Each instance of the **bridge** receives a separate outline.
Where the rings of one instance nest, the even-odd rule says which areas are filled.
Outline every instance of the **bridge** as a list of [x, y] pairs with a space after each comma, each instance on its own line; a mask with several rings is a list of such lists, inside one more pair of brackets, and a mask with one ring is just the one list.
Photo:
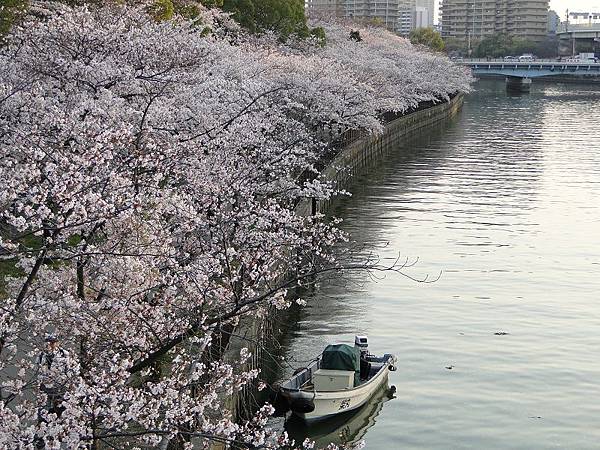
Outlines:
[[492, 75], [505, 76], [507, 81], [507, 88], [525, 91], [528, 91], [531, 83], [531, 79], [535, 78], [560, 75], [565, 75], [585, 77], [598, 77], [600, 80], [600, 63], [588, 62], [578, 62], [571, 59], [566, 61], [556, 60], [544, 60], [526, 61], [495, 59], [491, 60], [485, 59], [467, 59], [457, 62], [472, 69], [473, 75]]

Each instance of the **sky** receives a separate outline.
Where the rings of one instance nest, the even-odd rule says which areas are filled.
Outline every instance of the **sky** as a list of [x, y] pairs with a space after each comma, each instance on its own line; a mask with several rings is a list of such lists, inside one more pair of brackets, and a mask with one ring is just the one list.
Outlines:
[[566, 10], [574, 11], [589, 12], [592, 10], [596, 12], [600, 11], [600, 0], [550, 0], [550, 9], [554, 10], [558, 13], [562, 20], [564, 20], [566, 14]]

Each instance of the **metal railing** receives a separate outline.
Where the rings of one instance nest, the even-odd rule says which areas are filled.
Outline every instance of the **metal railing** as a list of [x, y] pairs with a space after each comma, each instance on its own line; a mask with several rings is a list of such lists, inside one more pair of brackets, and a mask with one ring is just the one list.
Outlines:
[[599, 66], [600, 62], [594, 62], [586, 60], [579, 60], [569, 57], [570, 58], [554, 59], [543, 59], [525, 60], [496, 58], [480, 58], [458, 59], [455, 60], [456, 63], [464, 65], [489, 64], [498, 65], [523, 66], [521, 67], [546, 65], [550, 64], [562, 66]]
[[556, 33], [559, 34], [569, 33], [576, 32], [581, 32], [600, 31], [600, 22], [593, 22], [589, 23], [575, 23], [577, 24], [569, 23], [570, 24], [561, 23], [558, 27]]

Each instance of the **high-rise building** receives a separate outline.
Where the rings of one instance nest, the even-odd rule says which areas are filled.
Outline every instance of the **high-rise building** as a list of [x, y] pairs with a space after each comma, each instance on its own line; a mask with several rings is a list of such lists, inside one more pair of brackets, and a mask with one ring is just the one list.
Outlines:
[[306, 0], [306, 9], [309, 14], [331, 14], [336, 16], [353, 18], [359, 21], [364, 20], [375, 20], [380, 22], [389, 30], [395, 31], [398, 23], [398, 10], [399, 0]]
[[410, 0], [399, 0], [399, 18], [395, 32], [403, 36], [408, 36], [415, 27], [415, 14], [414, 16], [415, 6], [414, 1]]
[[343, 2], [345, 12], [345, 16], [361, 20], [370, 20], [374, 19], [379, 21], [389, 30], [396, 31], [399, 15], [399, 4], [398, 0], [344, 0]]
[[547, 33], [550, 35], [555, 35], [560, 24], [560, 18], [558, 14], [554, 10], [550, 10], [548, 13], [547, 24]]
[[416, 29], [421, 28], [425, 28], [429, 27], [428, 14], [428, 12], [426, 8], [420, 7], [415, 7], [414, 15], [415, 13], [414, 28]]
[[413, 30], [419, 28], [434, 27], [434, 0], [399, 0], [400, 8], [400, 21], [397, 32], [402, 35], [408, 35]]
[[479, 38], [498, 33], [505, 33], [531, 40], [537, 42], [542, 41], [547, 37], [548, 0], [442, 0], [440, 14], [443, 36], [465, 39], [470, 38]]
[[421, 27], [416, 23], [416, 28], [434, 27], [435, 0], [415, 0], [415, 10], [419, 8], [419, 12], [420, 11], [425, 15], [427, 19], [422, 21], [423, 25]]
[[306, 7], [308, 14], [329, 14], [341, 17], [347, 17], [359, 20], [375, 20], [384, 25], [387, 29], [407, 36], [413, 28], [433, 26], [434, 8], [434, 0], [306, 0]]
[[344, 10], [343, 3], [345, 2], [342, 0], [306, 0], [305, 6], [307, 11], [309, 14], [313, 13], [329, 15], [336, 16], [343, 16]]

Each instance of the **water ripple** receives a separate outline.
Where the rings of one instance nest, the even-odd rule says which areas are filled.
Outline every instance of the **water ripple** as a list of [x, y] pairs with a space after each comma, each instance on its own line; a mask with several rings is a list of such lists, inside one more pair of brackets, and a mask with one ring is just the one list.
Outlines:
[[[408, 282], [404, 277], [388, 275], [376, 281], [363, 278], [348, 280], [353, 290], [347, 291], [343, 283], [323, 284], [310, 301], [287, 355], [292, 356], [310, 355], [329, 342], [352, 341], [354, 333], [368, 333], [373, 351], [395, 353], [399, 358], [399, 370], [390, 379], [398, 388], [397, 399], [386, 403], [373, 428], [365, 436], [367, 448], [490, 449], [597, 448], [600, 436], [597, 420], [600, 415], [600, 139], [600, 93], [595, 86], [535, 84], [531, 95], [507, 98], [502, 82], [479, 82], [476, 93], [468, 98], [460, 118], [406, 142], [383, 162], [354, 181], [352, 197], [342, 201], [335, 212], [345, 219], [344, 227], [361, 247], [377, 246], [385, 260], [399, 254], [419, 257], [419, 264], [409, 272], [415, 276], [443, 274], [438, 282], [426, 286]], [[391, 243], [380, 251], [382, 241]]]

